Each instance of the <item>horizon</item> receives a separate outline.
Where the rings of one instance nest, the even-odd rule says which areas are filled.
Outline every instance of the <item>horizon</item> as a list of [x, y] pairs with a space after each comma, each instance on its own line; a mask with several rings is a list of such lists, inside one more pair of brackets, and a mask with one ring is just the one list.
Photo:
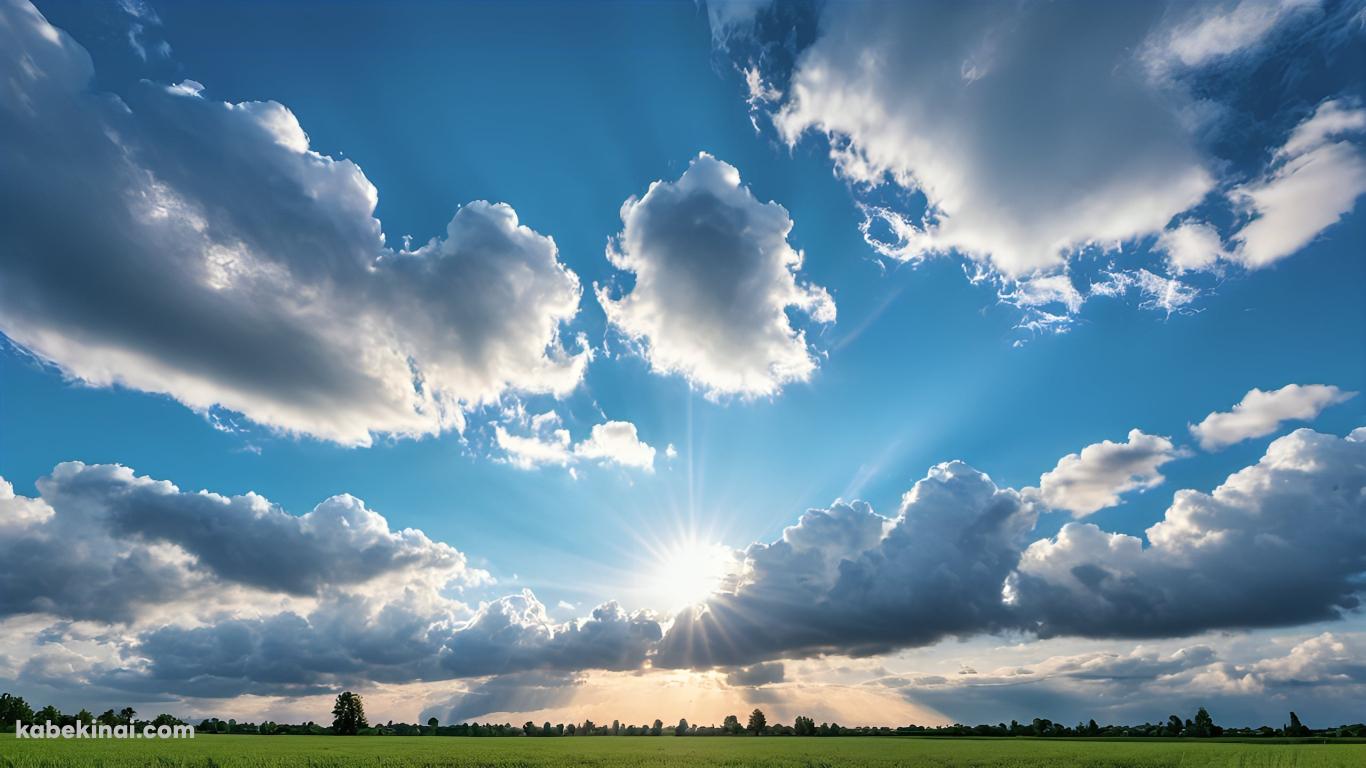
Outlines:
[[357, 4], [0, 0], [0, 564], [0, 687], [38, 706], [166, 712], [185, 719], [304, 722], [350, 690], [393, 722], [713, 721], [760, 707], [770, 718], [878, 726], [1006, 723], [1021, 717], [1138, 724], [1207, 708], [1219, 724], [1277, 725], [1292, 711], [1313, 727], [1361, 722], [1366, 704], [1366, 240], [1366, 1], [1222, 0], [1193, 3], [557, 2]]

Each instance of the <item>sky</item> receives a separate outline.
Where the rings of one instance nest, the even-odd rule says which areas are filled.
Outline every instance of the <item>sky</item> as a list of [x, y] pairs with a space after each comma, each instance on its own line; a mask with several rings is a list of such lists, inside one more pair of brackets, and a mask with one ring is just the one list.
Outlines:
[[1027, 720], [1138, 722], [1208, 706], [1220, 724], [1278, 726], [1294, 708], [1311, 727], [1358, 720], [1366, 707], [1366, 396], [1366, 76], [1366, 7], [1359, 2], [1003, 3], [326, 3], [0, 2], [0, 639], [0, 687], [42, 704], [285, 721], [322, 720], [338, 690], [359, 690], [383, 720], [714, 722], [761, 705], [770, 718], [892, 725]]

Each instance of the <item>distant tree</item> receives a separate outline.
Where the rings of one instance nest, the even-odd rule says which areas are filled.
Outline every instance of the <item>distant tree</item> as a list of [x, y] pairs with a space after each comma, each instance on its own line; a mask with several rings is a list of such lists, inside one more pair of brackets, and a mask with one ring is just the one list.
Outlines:
[[766, 727], [767, 723], [766, 717], [760, 709], [756, 708], [750, 715], [748, 720], [747, 729], [756, 735], [760, 735]]
[[679, 723], [674, 729], [674, 736], [684, 736], [688, 735], [689, 726], [686, 719], [680, 719]]
[[811, 718], [803, 716], [797, 716], [794, 722], [793, 729], [795, 735], [800, 736], [810, 736], [815, 735], [816, 729], [815, 723]]
[[651, 727], [650, 732], [650, 736], [660, 736], [662, 733], [663, 724], [661, 720], [655, 719]]
[[35, 720], [39, 723], [51, 722], [55, 724], [60, 723], [62, 716], [61, 712], [53, 705], [47, 705], [40, 710], [36, 715]]
[[542, 736], [548, 737], [552, 735], [553, 731], [552, 725], [547, 721], [543, 723], [542, 732]]
[[1086, 735], [1091, 736], [1095, 736], [1099, 734], [1100, 728], [1094, 719], [1090, 719], [1086, 725], [1085, 730]]
[[1208, 712], [1204, 707], [1200, 707], [1195, 716], [1192, 729], [1192, 735], [1201, 738], [1208, 738], [1214, 735], [1214, 725], [1211, 717]]
[[736, 715], [727, 715], [723, 722], [723, 727], [726, 732], [733, 735], [741, 733], [742, 729]]
[[119, 711], [119, 716], [123, 723], [127, 725], [132, 725], [137, 712], [131, 707], [126, 707]]
[[368, 727], [361, 696], [350, 691], [346, 691], [338, 695], [332, 713], [334, 718], [332, 727], [335, 733], [342, 735], [356, 735], [360, 729]]
[[13, 727], [15, 723], [31, 723], [34, 719], [34, 712], [24, 699], [19, 696], [13, 696], [8, 693], [2, 693], [0, 697], [0, 728], [8, 728]]
[[620, 735], [621, 730], [621, 726], [618, 720], [614, 719], [612, 725], [612, 735]]
[[1164, 734], [1170, 736], [1180, 736], [1184, 726], [1182, 720], [1176, 715], [1170, 715], [1168, 721]]
[[1296, 713], [1292, 711], [1290, 714], [1290, 721], [1289, 725], [1285, 727], [1285, 735], [1290, 736], [1304, 736], [1309, 735], [1309, 729], [1301, 723]]
[[575, 735], [576, 731], [576, 726], [571, 723], [566, 728], [566, 734], [570, 736]]
[[585, 721], [579, 730], [580, 735], [589, 736], [593, 735], [597, 725], [591, 720], [585, 720]]

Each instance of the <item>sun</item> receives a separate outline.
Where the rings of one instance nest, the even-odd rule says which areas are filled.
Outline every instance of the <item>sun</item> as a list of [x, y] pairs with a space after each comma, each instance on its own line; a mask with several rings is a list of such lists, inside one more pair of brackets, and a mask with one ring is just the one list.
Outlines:
[[731, 549], [719, 544], [709, 543], [696, 539], [685, 539], [677, 542], [660, 553], [647, 582], [651, 599], [670, 611], [705, 601], [736, 568], [736, 559]]

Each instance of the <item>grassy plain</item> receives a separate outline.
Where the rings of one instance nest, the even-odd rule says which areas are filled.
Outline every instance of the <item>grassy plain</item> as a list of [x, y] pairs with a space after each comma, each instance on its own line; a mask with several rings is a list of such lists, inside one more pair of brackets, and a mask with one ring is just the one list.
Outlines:
[[865, 768], [970, 766], [977, 768], [1116, 768], [1344, 768], [1366, 766], [1366, 743], [1296, 743], [1174, 740], [952, 739], [876, 737], [824, 738], [594, 737], [574, 738], [359, 737], [207, 735], [191, 740], [143, 741], [31, 741], [0, 734], [0, 766], [7, 768], [201, 768], [336, 768], [358, 766], [373, 768], [494, 768], [690, 768], [694, 766], [728, 766], [736, 768]]

